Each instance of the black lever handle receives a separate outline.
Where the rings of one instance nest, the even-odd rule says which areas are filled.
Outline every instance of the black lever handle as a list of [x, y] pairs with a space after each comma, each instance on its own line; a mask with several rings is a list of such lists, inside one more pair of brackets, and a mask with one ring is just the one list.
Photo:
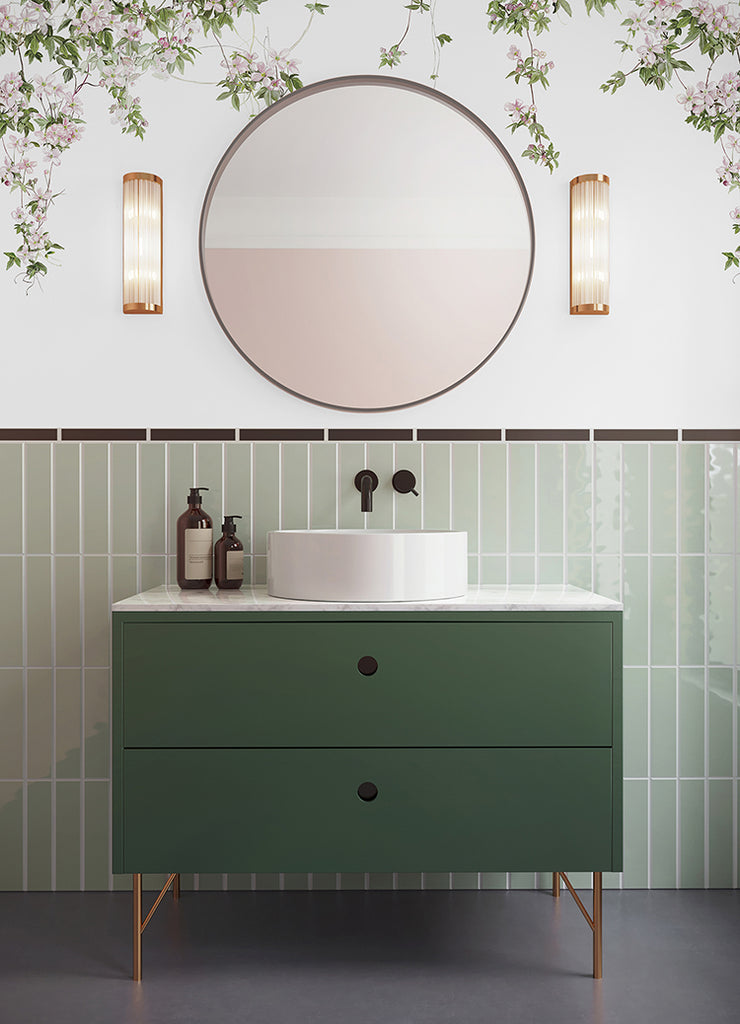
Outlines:
[[416, 485], [416, 479], [414, 473], [408, 470], [397, 470], [392, 477], [392, 485], [395, 490], [400, 493], [412, 493], [418, 497], [418, 491], [415, 489]]

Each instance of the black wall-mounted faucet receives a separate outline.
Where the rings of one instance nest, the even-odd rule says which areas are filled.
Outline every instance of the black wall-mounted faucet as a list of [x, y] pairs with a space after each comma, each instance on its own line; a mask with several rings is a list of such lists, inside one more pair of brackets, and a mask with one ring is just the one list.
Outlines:
[[378, 487], [378, 477], [373, 471], [366, 469], [356, 474], [354, 481], [355, 486], [361, 495], [361, 512], [371, 512], [373, 507], [372, 492]]

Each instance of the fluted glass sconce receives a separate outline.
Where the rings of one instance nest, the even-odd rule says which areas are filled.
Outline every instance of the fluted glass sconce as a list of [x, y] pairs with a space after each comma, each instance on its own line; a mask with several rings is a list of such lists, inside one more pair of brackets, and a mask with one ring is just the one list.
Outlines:
[[586, 174], [573, 178], [570, 183], [570, 313], [576, 315], [607, 315], [609, 311], [609, 176], [602, 174]]
[[152, 173], [133, 172], [123, 175], [123, 314], [162, 314], [162, 179]]

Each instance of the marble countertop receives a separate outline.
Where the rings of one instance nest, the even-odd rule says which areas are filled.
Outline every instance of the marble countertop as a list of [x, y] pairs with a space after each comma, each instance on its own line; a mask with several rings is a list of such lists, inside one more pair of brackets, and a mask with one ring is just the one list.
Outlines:
[[445, 611], [621, 611], [623, 603], [571, 585], [510, 585], [490, 585], [470, 586], [466, 595], [458, 598], [428, 601], [351, 603], [308, 601], [277, 598], [268, 594], [265, 586], [245, 586], [240, 590], [220, 591], [216, 589], [183, 591], [177, 585], [164, 585], [113, 603], [113, 611], [170, 612], [185, 611], [284, 612]]

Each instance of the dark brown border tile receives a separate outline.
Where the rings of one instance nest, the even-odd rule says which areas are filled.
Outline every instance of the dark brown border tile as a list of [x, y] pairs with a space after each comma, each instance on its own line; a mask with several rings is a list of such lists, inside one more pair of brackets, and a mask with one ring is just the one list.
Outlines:
[[151, 441], [234, 441], [236, 433], [234, 429], [211, 429], [207, 428], [197, 429], [171, 429], [165, 428], [159, 429], [151, 428]]
[[511, 429], [507, 428], [505, 432], [506, 441], [590, 441], [590, 429]]
[[502, 437], [502, 431], [498, 429], [487, 430], [453, 429], [418, 429], [416, 438], [421, 441], [499, 441]]
[[733, 442], [740, 441], [740, 430], [736, 429], [711, 429], [707, 430], [695, 429], [683, 429], [681, 438], [685, 441], [724, 441]]
[[324, 441], [324, 429], [259, 429], [239, 428], [239, 439], [243, 441]]
[[595, 429], [594, 434], [594, 441], [678, 441], [678, 431], [669, 429], [656, 429], [650, 430], [628, 429], [603, 430]]
[[413, 441], [413, 430], [409, 429], [328, 429], [328, 441]]
[[57, 441], [57, 429], [29, 428], [2, 428], [0, 431], [0, 441]]
[[143, 441], [147, 440], [145, 428], [129, 429], [74, 429], [62, 428], [61, 435], [61, 441]]

